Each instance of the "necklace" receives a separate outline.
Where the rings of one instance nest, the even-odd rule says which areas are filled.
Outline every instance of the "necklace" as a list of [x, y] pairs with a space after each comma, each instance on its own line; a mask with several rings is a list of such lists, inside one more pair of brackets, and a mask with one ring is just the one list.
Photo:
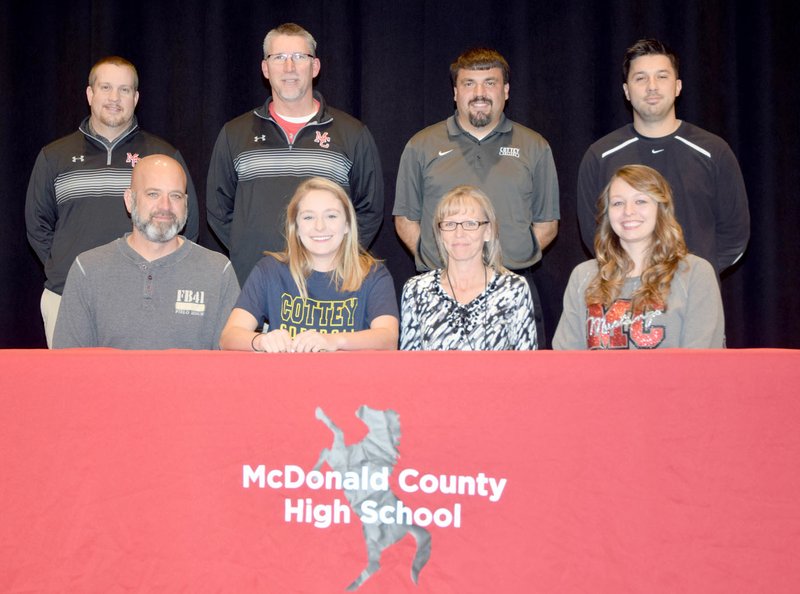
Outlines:
[[[466, 340], [469, 345], [471, 350], [485, 350], [486, 343], [487, 315], [488, 305], [484, 299], [483, 308], [483, 325], [484, 329], [482, 342], [483, 342], [484, 349], [476, 349], [471, 340], [468, 332], [466, 326], [468, 319], [468, 314], [464, 306], [461, 305], [457, 297], [454, 285], [449, 275], [449, 269], [445, 268], [445, 273], [448, 283], [452, 292], [455, 303], [454, 311], [459, 310], [461, 315], [460, 322], [462, 335]], [[488, 273], [487, 268], [484, 264], [483, 268], [484, 274], [484, 287], [482, 292], [478, 297], [486, 292], [488, 285]]]

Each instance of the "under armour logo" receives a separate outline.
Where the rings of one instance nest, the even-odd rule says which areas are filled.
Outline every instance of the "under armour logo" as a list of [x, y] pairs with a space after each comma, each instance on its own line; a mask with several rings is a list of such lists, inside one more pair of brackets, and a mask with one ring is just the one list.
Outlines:
[[263, 142], [266, 141], [266, 137], [267, 138], [265, 134], [260, 135], [262, 136], [254, 136], [254, 142], [258, 142], [259, 140]]
[[319, 144], [321, 148], [329, 148], [330, 144], [330, 138], [327, 132], [321, 133], [317, 130], [314, 142]]
[[81, 155], [77, 156], [72, 156], [72, 162], [75, 163], [79, 161], [84, 163], [85, 159], [84, 155]]
[[138, 162], [140, 159], [140, 157], [138, 153], [127, 153], [126, 163], [130, 163], [132, 167], [135, 167]]

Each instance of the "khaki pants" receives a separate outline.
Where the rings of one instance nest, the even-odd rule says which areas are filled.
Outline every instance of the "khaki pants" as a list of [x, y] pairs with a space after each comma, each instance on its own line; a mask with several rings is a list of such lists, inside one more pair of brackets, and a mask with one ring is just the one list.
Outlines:
[[40, 304], [48, 348], [52, 348], [53, 337], [59, 308], [61, 300], [61, 296], [45, 288], [41, 298]]

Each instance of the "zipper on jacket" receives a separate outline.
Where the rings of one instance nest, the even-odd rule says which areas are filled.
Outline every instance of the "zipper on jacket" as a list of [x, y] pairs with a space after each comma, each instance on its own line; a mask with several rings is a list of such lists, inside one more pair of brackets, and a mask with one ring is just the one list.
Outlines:
[[106, 165], [110, 167], [112, 158], [113, 150], [124, 140], [138, 129], [138, 124], [111, 143], [108, 147], [100, 138], [86, 131], [81, 130], [86, 136], [96, 141], [106, 149], [107, 153], [107, 160]]
[[271, 115], [264, 117], [256, 111], [254, 111], [255, 116], [270, 122], [282, 133], [287, 144], [288, 149], [292, 150], [295, 142], [296, 142], [302, 132], [308, 127], [326, 125], [334, 119], [330, 116], [325, 122], [309, 121], [300, 128], [295, 136], [294, 142], [289, 141], [289, 139], [285, 131]]
[[295, 137], [295, 143], [303, 131], [307, 128], [325, 125], [331, 122], [333, 118], [332, 117], [324, 122], [313, 122], [309, 121], [298, 131]]

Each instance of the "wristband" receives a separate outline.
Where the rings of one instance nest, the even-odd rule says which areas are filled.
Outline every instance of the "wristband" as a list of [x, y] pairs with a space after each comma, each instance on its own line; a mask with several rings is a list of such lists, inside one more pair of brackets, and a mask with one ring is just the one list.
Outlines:
[[265, 351], [261, 350], [256, 349], [255, 344], [256, 339], [261, 335], [257, 332], [253, 337], [251, 341], [251, 349], [255, 352], [263, 352]]

